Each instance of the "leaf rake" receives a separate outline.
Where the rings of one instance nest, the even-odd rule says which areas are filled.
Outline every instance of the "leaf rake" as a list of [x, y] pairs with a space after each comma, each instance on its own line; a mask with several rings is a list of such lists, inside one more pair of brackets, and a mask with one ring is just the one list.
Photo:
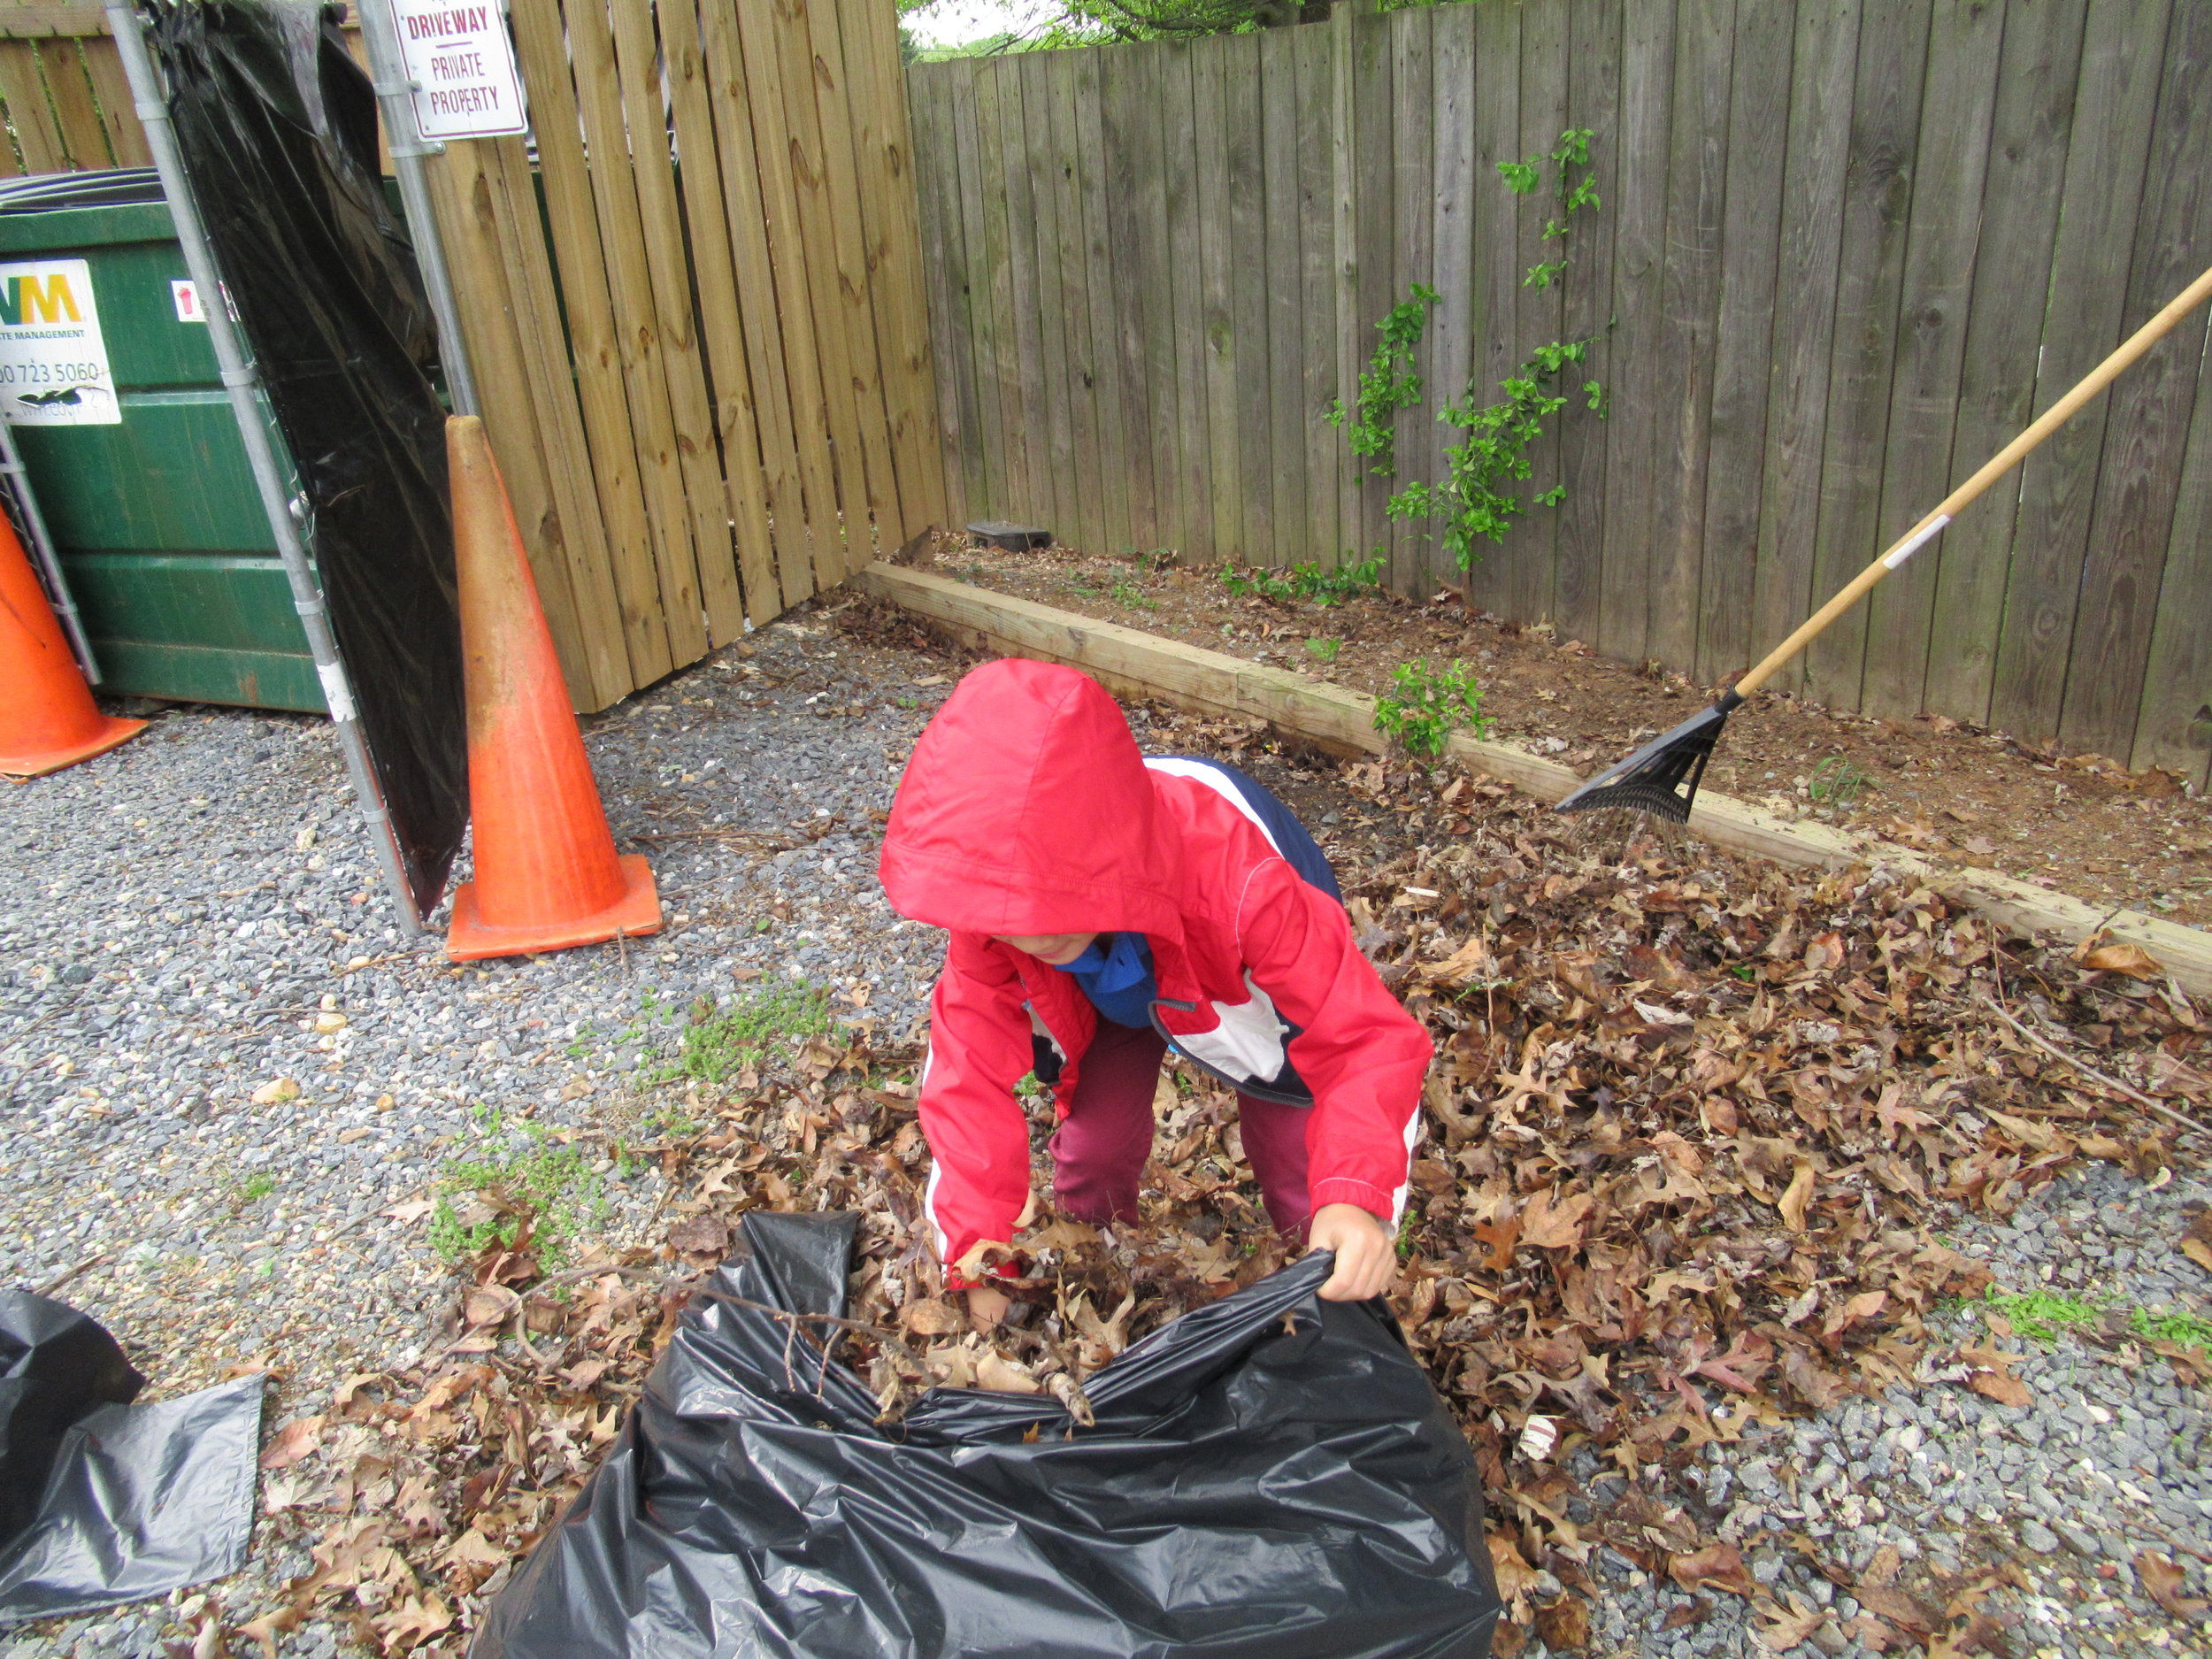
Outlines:
[[2212, 292], [2212, 270], [2208, 270], [1901, 538], [1710, 705], [1586, 781], [1555, 805], [1560, 812], [1625, 809], [1678, 823], [1687, 823], [1699, 785], [1729, 715], [1857, 601], [1941, 531], [1954, 517], [2111, 382]]

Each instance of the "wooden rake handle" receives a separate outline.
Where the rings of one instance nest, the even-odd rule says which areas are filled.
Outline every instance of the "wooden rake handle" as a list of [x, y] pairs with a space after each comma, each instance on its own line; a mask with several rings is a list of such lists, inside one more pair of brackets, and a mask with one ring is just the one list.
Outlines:
[[2189, 311], [2212, 295], [2212, 269], [2208, 269], [1901, 538], [1733, 685], [1739, 697], [1749, 696], [1866, 593], [1940, 531], [1960, 511], [2067, 420], [2167, 333]]

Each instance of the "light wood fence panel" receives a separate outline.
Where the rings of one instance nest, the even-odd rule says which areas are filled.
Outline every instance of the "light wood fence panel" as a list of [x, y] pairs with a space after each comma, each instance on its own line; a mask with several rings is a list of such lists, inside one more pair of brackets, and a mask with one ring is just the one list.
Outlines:
[[[2212, 259], [2212, 6], [2193, 0], [1499, 0], [1379, 11], [1374, 0], [1339, 0], [1328, 21], [1211, 40], [922, 64], [910, 69], [933, 340], [958, 366], [940, 403], [965, 513], [1040, 523], [1095, 551], [1169, 546], [1190, 562], [1334, 563], [1380, 548], [1402, 592], [1457, 584], [1478, 607], [1717, 680], [1748, 664]], [[2212, 782], [2212, 396], [2203, 388], [2207, 320], [2196, 318], [1838, 626], [1777, 683], [1833, 706], [1904, 718], [1924, 710]], [[1462, 573], [1424, 526], [1385, 517], [1394, 489], [1442, 477], [1453, 429], [1434, 419], [1447, 399], [1486, 403], [1536, 346], [1556, 338], [1590, 342], [1556, 429], [1531, 449], [1524, 498], [1564, 485]], [[1382, 315], [1417, 281], [1442, 291], [1417, 357], [1427, 397], [1396, 419], [1397, 478], [1374, 478], [1324, 417], [1355, 395]], [[1548, 200], [1510, 196], [1497, 164], [1542, 154], [1570, 127], [1589, 127], [1601, 210], [1577, 217], [1555, 287], [1523, 280], [1562, 245], [1542, 234]], [[1604, 418], [1583, 407], [1582, 379], [1608, 388]]]
[[[953, 99], [918, 100], [932, 145], [916, 155], [892, 0], [511, 0], [511, 19], [534, 126], [531, 138], [455, 142], [426, 166], [492, 442], [514, 502], [569, 687], [580, 709], [603, 708], [807, 598], [1003, 483], [981, 467], [959, 467], [961, 503], [948, 492], [945, 454], [980, 442], [1001, 411], [977, 407], [978, 371], [964, 329], [953, 332], [946, 402], [941, 405], [932, 322], [966, 304], [967, 248], [943, 246], [944, 227], [963, 208]], [[100, 6], [0, 0], [0, 176], [146, 165], [148, 154]]]

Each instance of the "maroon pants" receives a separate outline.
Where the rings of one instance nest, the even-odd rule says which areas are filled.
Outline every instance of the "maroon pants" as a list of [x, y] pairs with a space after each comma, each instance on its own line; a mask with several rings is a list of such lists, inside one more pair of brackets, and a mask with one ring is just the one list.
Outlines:
[[[1070, 1111], [1051, 1139], [1056, 1208], [1066, 1216], [1092, 1223], [1137, 1218], [1140, 1180], [1155, 1135], [1154, 1102], [1166, 1043], [1154, 1029], [1135, 1030], [1100, 1018], [1094, 1040], [1084, 1056]], [[1270, 1217], [1285, 1238], [1302, 1243], [1311, 1217], [1305, 1132], [1310, 1110], [1259, 1100], [1239, 1093], [1239, 1122], [1245, 1154], [1260, 1185]]]

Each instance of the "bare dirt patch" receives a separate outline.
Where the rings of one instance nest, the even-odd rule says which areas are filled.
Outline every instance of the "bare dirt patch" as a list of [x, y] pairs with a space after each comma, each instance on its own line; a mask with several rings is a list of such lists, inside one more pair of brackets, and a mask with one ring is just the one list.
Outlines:
[[[1955, 863], [2001, 871], [2100, 905], [2136, 908], [2195, 926], [2212, 925], [2212, 809], [2163, 771], [2133, 773], [2104, 756], [2067, 756], [1939, 717], [1898, 721], [1838, 712], [1788, 696], [1763, 694], [1732, 720], [1707, 777], [1713, 787], [1774, 809], [1879, 835]], [[1057, 547], [1023, 554], [946, 542], [932, 568], [997, 591], [1300, 672], [1371, 695], [1386, 690], [1400, 663], [1462, 659], [1477, 671], [1496, 736], [1553, 755], [1586, 776], [1686, 717], [1719, 691], [1653, 666], [1647, 671], [1601, 657], [1585, 644], [1470, 611], [1452, 595], [1419, 606], [1378, 592], [1331, 605], [1231, 593], [1215, 567], [1163, 569]]]

